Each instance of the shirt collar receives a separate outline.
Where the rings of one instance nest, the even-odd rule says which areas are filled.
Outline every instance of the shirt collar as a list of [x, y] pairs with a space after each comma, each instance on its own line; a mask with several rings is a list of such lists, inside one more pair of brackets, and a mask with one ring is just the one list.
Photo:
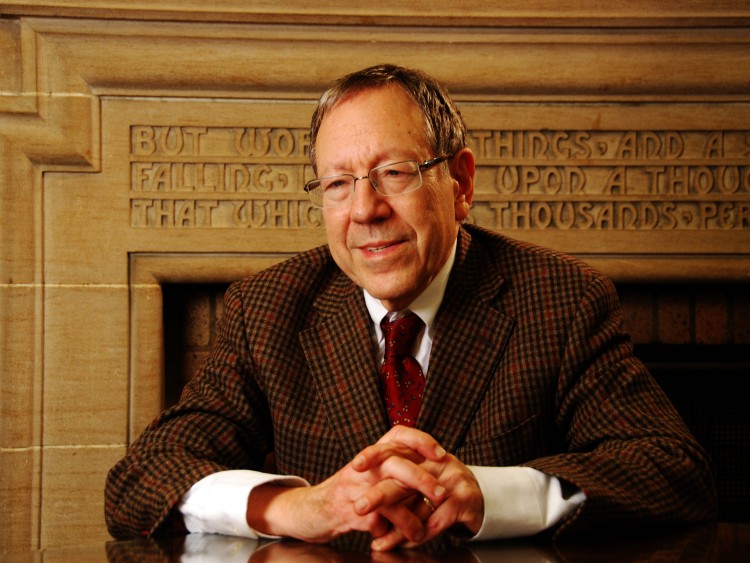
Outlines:
[[[457, 245], [457, 238], [451, 252], [444, 265], [429, 285], [409, 306], [406, 310], [394, 313], [391, 318], [398, 318], [407, 310], [415, 313], [424, 323], [429, 330], [440, 306], [446, 289], [450, 273], [455, 260]], [[388, 310], [382, 305], [381, 301], [363, 290], [366, 304], [369, 313], [378, 333], [380, 329], [380, 321], [388, 314]]]

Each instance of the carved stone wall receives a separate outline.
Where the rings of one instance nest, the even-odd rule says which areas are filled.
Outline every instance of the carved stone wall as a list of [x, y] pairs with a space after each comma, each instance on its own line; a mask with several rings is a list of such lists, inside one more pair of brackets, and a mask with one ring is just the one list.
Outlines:
[[91, 0], [0, 2], [0, 438], [0, 503], [10, 515], [0, 534], [1, 550], [59, 546], [104, 538], [102, 487], [105, 473], [163, 404], [162, 284], [231, 281], [325, 240], [319, 212], [309, 206], [300, 186], [312, 174], [307, 164], [307, 126], [317, 96], [334, 78], [366, 65], [386, 61], [423, 68], [445, 82], [461, 105], [478, 159], [477, 192], [471, 220], [514, 236], [575, 253], [621, 281], [749, 281], [750, 258], [750, 8], [739, 2], [635, 2], [607, 7], [593, 0], [570, 2], [447, 2], [341, 2], [242, 3], [157, 0], [149, 3]]

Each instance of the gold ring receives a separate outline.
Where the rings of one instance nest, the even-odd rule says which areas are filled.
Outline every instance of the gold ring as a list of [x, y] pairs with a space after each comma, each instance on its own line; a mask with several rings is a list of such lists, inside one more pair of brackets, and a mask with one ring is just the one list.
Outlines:
[[436, 508], [430, 500], [425, 496], [423, 496], [423, 502], [428, 506], [432, 513], [433, 512], [437, 509]]

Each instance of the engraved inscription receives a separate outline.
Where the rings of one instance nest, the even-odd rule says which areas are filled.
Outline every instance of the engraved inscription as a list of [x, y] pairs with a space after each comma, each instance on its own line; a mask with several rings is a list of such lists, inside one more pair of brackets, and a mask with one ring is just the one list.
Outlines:
[[471, 216], [472, 221], [494, 229], [509, 230], [589, 230], [750, 230], [750, 131], [515, 131], [475, 130], [470, 132], [470, 145], [477, 157], [476, 194]]
[[[750, 230], [750, 131], [704, 131], [494, 130], [470, 130], [469, 143], [477, 158], [476, 190], [470, 221], [498, 230]], [[307, 129], [272, 127], [212, 127], [133, 125], [130, 129], [130, 184], [131, 226], [145, 228], [319, 228], [323, 225], [321, 211], [311, 205], [301, 186], [314, 175], [308, 162], [309, 136]]]
[[313, 176], [308, 164], [309, 134], [306, 129], [272, 128], [200, 127], [135, 125], [130, 128], [130, 183], [131, 225], [135, 227], [166, 228], [319, 228], [323, 224], [320, 210], [312, 206], [302, 188], [306, 180]]

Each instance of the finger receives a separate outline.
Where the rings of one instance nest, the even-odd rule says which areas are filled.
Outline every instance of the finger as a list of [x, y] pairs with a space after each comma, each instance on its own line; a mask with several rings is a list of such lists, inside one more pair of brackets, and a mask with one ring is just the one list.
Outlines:
[[396, 443], [406, 446], [410, 449], [418, 452], [427, 459], [434, 461], [440, 461], [446, 454], [445, 449], [431, 435], [417, 429], [401, 425], [396, 425], [378, 440], [377, 444], [391, 444]]
[[404, 535], [399, 529], [391, 529], [388, 534], [374, 539], [371, 543], [371, 548], [373, 551], [380, 552], [389, 551], [404, 543]]
[[387, 544], [390, 542], [402, 543], [403, 541], [418, 542], [422, 540], [426, 533], [426, 529], [423, 520], [412, 511], [409, 505], [405, 503], [388, 506], [378, 511], [378, 514], [390, 522], [392, 526], [392, 530], [380, 538], [386, 538], [381, 544]]
[[362, 530], [370, 533], [374, 538], [381, 537], [388, 534], [392, 528], [390, 522], [385, 518], [378, 514], [373, 514], [371, 519], [365, 529]]
[[354, 502], [354, 510], [356, 514], [362, 516], [374, 511], [381, 507], [400, 503], [405, 500], [414, 495], [413, 490], [407, 488], [398, 482], [392, 479], [385, 479], [375, 484]]
[[413, 510], [417, 517], [422, 521], [425, 528], [425, 533], [421, 539], [411, 541], [406, 537], [400, 546], [411, 548], [425, 543], [431, 540], [440, 534], [442, 530], [431, 520], [437, 508], [427, 497], [419, 496], [415, 500]]
[[425, 527], [424, 534], [418, 540], [416, 535], [409, 539], [402, 529], [394, 527], [386, 534], [372, 541], [371, 547], [374, 551], [381, 552], [393, 550], [397, 547], [413, 548], [423, 544], [437, 536], [440, 532], [425, 526], [427, 521], [432, 514], [434, 509], [424, 502], [424, 497], [418, 497], [414, 502], [414, 512], [418, 519], [422, 521]]
[[392, 479], [398, 482], [402, 487], [419, 491], [431, 499], [435, 498], [439, 502], [446, 488], [441, 484], [436, 476], [430, 471], [430, 467], [422, 463], [415, 463], [412, 461], [398, 456], [394, 456], [385, 460], [380, 466], [378, 472], [381, 479]]
[[396, 454], [417, 461], [422, 458], [434, 461], [440, 461], [446, 456], [446, 451], [433, 437], [428, 434], [418, 430], [400, 425], [396, 425], [383, 436], [377, 443], [366, 448], [357, 455], [352, 462], [353, 467], [360, 471], [364, 471], [380, 463], [389, 456]]
[[385, 462], [388, 459], [392, 457], [398, 457], [418, 463], [426, 459], [421, 453], [403, 444], [397, 443], [376, 443], [360, 451], [351, 462], [352, 467], [357, 471], [362, 472], [370, 470]]
[[416, 492], [428, 498], [436, 507], [443, 501], [447, 493], [445, 486], [440, 483], [437, 478], [421, 466], [400, 458], [390, 458], [381, 467], [379, 472], [380, 480], [364, 492], [362, 496], [355, 501], [355, 511], [361, 515], [376, 510], [382, 507], [402, 502], [406, 498]]
[[454, 530], [456, 534], [468, 539], [474, 536], [481, 526], [484, 517], [483, 504], [478, 510], [469, 498], [461, 498], [460, 494], [455, 497], [451, 495], [429, 516], [425, 524], [427, 531], [424, 541], [428, 541], [445, 531], [449, 529]]

